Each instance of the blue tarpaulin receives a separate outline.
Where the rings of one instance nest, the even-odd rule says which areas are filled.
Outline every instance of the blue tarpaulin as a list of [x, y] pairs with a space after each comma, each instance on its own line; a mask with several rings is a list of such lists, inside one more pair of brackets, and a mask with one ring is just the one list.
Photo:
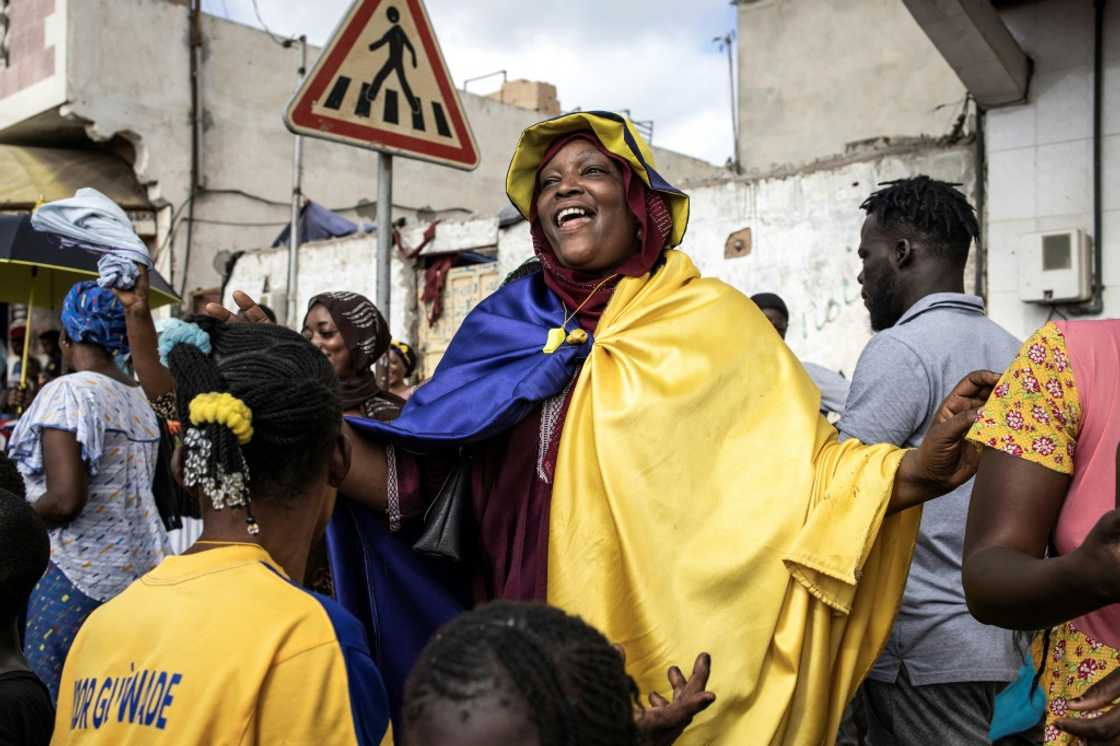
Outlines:
[[[299, 232], [300, 244], [351, 235], [360, 231], [367, 232], [375, 230], [375, 226], [367, 224], [361, 227], [338, 214], [309, 200], [301, 211], [299, 223]], [[281, 247], [289, 245], [290, 225], [287, 225], [273, 242], [272, 247]]]

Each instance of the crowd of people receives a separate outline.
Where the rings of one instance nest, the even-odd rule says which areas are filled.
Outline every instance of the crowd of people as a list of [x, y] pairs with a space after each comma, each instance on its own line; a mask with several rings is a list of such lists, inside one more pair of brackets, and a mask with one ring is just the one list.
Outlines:
[[881, 185], [863, 204], [859, 281], [874, 334], [850, 377], [795, 358], [783, 341], [791, 311], [773, 292], [748, 296], [700, 273], [678, 246], [688, 223], [688, 197], [659, 176], [649, 147], [624, 117], [580, 111], [528, 127], [517, 144], [507, 181], [508, 197], [529, 222], [535, 256], [467, 316], [429, 380], [412, 386], [420, 360], [367, 298], [341, 288], [312, 297], [299, 331], [289, 330], [243, 292], [193, 318], [153, 321], [144, 262], [120, 282], [81, 281], [65, 296], [52, 375], [22, 397], [0, 468], [0, 743], [38, 744], [614, 744], [1107, 744], [1120, 736], [1120, 641], [1117, 488], [1120, 321], [1051, 322], [1022, 344], [986, 317], [982, 299], [964, 292], [965, 260], [980, 231], [973, 207], [954, 185], [918, 175]]

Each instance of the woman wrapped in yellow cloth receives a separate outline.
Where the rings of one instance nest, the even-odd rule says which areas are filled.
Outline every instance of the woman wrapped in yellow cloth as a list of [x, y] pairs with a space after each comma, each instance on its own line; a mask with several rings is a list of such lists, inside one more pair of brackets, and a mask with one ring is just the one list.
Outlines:
[[[354, 467], [340, 491], [356, 501], [390, 513], [390, 525], [422, 515], [449, 467], [441, 445], [470, 452], [471, 548], [464, 560], [475, 578], [475, 599], [541, 600], [578, 614], [624, 648], [629, 669], [644, 695], [665, 690], [665, 669], [710, 651], [713, 706], [695, 697], [656, 707], [659, 721], [675, 721], [685, 744], [820, 744], [833, 742], [844, 707], [887, 638], [903, 589], [920, 517], [919, 504], [965, 482], [974, 472], [975, 453], [960, 440], [996, 377], [977, 372], [959, 385], [919, 451], [839, 441], [819, 412], [819, 391], [750, 299], [718, 280], [702, 277], [686, 255], [670, 248], [682, 242], [688, 218], [688, 197], [658, 176], [648, 145], [624, 117], [602, 112], [580, 112], [532, 125], [521, 136], [507, 176], [507, 193], [530, 224], [539, 267], [497, 291], [467, 318], [431, 381], [419, 389], [395, 424], [353, 420]], [[250, 317], [257, 312], [242, 295], [238, 302]]]

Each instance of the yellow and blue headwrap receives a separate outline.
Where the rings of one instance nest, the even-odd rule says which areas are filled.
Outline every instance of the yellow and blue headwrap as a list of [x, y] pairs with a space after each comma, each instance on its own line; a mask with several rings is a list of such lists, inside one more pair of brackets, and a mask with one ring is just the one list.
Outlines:
[[656, 171], [652, 151], [629, 119], [617, 113], [598, 111], [587, 111], [567, 114], [534, 124], [524, 130], [515, 149], [507, 174], [506, 189], [508, 197], [526, 220], [532, 220], [538, 173], [542, 160], [552, 144], [559, 138], [579, 132], [590, 132], [607, 151], [626, 162], [650, 189], [657, 192], [664, 198], [672, 217], [672, 226], [666, 247], [678, 246], [684, 238], [689, 216], [689, 199], [686, 194], [670, 184]]

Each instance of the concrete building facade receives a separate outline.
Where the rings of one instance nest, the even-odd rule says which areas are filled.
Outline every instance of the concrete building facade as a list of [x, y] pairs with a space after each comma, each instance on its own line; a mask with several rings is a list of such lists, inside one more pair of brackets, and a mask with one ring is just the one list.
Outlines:
[[[799, 357], [850, 374], [870, 332], [857, 280], [861, 265], [856, 254], [864, 214], [857, 207], [878, 182], [921, 172], [946, 180], [965, 183], [970, 200], [975, 198], [974, 149], [968, 144], [946, 148], [919, 141], [885, 150], [870, 150], [813, 170], [767, 178], [713, 179], [690, 187], [691, 219], [681, 250], [690, 256], [704, 275], [718, 277], [745, 293], [776, 292], [786, 300], [791, 313], [787, 342]], [[353, 269], [373, 263], [376, 241], [363, 237], [307, 245], [301, 252], [300, 309], [315, 293], [336, 287], [339, 275], [354, 278], [351, 290], [373, 293], [374, 275], [362, 276]], [[533, 254], [527, 225], [524, 220], [500, 229], [493, 217], [490, 238], [454, 242], [450, 237], [466, 235], [468, 221], [441, 223], [436, 229], [437, 238], [445, 232], [450, 240], [435, 250], [482, 249], [497, 256], [497, 276], [504, 277]], [[391, 324], [395, 336], [415, 341], [425, 356], [425, 311], [418, 299], [418, 273], [411, 263], [394, 258], [391, 303], [405, 313], [394, 313]], [[282, 249], [248, 253], [238, 261], [227, 286], [226, 302], [231, 305], [233, 288], [264, 295], [283, 281], [286, 255]], [[419, 223], [404, 236], [407, 245], [417, 245], [425, 225]], [[452, 274], [474, 271], [470, 267], [450, 270]]]
[[843, 153], [847, 144], [873, 139], [944, 135], [949, 132], [966, 96], [965, 88], [900, 0], [737, 0], [738, 107], [740, 132], [739, 159], [746, 174], [763, 175], [776, 169], [801, 166], [821, 158]]
[[[1049, 319], [1070, 310], [1020, 301], [1018, 284], [1019, 272], [1034, 270], [1024, 264], [1024, 252], [1034, 232], [1070, 228], [1094, 234], [1093, 59], [1094, 33], [1094, 3], [1044, 0], [1006, 8], [1000, 14], [1008, 29], [1033, 62], [1033, 75], [1025, 102], [991, 110], [985, 117], [987, 192], [987, 285], [991, 315], [1016, 334], [1026, 335]], [[1102, 232], [1093, 239], [1100, 241], [1104, 287], [1102, 316], [1120, 316], [1120, 7], [1109, 6], [1104, 16], [1102, 58], [1100, 151]]]
[[[7, 66], [0, 65], [0, 142], [24, 145], [109, 146], [130, 164], [157, 212], [158, 232], [153, 241], [161, 269], [190, 295], [192, 291], [217, 287], [222, 277], [213, 264], [216, 253], [267, 247], [287, 222], [291, 195], [293, 138], [281, 121], [281, 111], [298, 85], [298, 49], [282, 47], [262, 31], [208, 15], [201, 18], [199, 187], [191, 200], [192, 117], [189, 8], [172, 0], [21, 0], [10, 5], [10, 55]], [[522, 128], [544, 116], [531, 110], [463, 92], [459, 94], [479, 145], [482, 162], [475, 172], [463, 172], [400, 158], [394, 161], [393, 216], [493, 214], [507, 204], [503, 183], [511, 151]], [[372, 222], [376, 200], [376, 153], [309, 138], [304, 139], [303, 195], [358, 222]], [[702, 160], [659, 149], [657, 156], [667, 174], [676, 181], [713, 176], [722, 170]], [[320, 50], [308, 47], [308, 65], [313, 64]]]

